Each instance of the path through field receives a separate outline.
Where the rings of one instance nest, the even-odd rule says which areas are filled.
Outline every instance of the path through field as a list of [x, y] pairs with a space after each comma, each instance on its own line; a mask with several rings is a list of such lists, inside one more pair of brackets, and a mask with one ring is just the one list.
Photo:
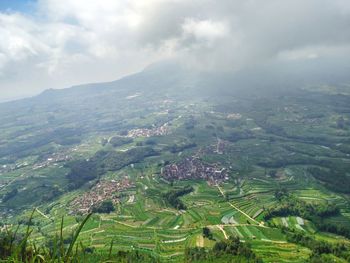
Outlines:
[[226, 240], [227, 238], [228, 240], [228, 237], [225, 230], [224, 229], [222, 225], [216, 225], [219, 230], [221, 230]]
[[[239, 212], [244, 215], [249, 219], [255, 223], [260, 226], [262, 226], [264, 225], [260, 223], [251, 217], [246, 213], [230, 202], [228, 202], [231, 207], [232, 207]], [[219, 185], [217, 183], [217, 187], [220, 192], [225, 199], [225, 194]]]
[[37, 208], [34, 209], [39, 213], [39, 214], [47, 219], [51, 219], [49, 217], [42, 212]]

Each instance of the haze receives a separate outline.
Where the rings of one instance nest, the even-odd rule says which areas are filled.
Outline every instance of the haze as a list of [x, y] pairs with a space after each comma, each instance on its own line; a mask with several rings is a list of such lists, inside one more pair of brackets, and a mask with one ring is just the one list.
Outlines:
[[346, 0], [290, 0], [242, 1], [224, 0], [220, 1], [204, 0], [187, 1], [181, 0], [149, 0], [145, 1], [127, 0], [116, 1], [110, 0], [97, 1], [91, 0], [43, 0], [35, 1], [4, 1], [0, 6], [0, 100], [33, 95], [50, 88], [63, 88], [78, 84], [114, 80], [131, 73], [139, 71], [151, 64], [164, 60], [172, 59], [198, 70], [231, 72], [257, 66], [269, 67], [273, 64], [282, 63], [285, 67], [291, 61], [301, 63], [314, 60], [321, 69], [323, 61], [336, 60], [338, 69], [343, 69], [350, 57], [350, 2]]

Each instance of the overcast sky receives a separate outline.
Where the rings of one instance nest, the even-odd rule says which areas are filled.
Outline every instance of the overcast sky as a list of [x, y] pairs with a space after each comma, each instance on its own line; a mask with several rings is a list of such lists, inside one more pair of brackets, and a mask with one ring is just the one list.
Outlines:
[[114, 80], [122, 76], [141, 70], [148, 65], [163, 59], [175, 58], [193, 67], [205, 70], [219, 70], [232, 71], [256, 64], [279, 60], [284, 61], [318, 59], [324, 57], [346, 57], [350, 55], [350, 0], [149, 0], [0, 0], [0, 99], [35, 94], [47, 88], [62, 88], [84, 83]]

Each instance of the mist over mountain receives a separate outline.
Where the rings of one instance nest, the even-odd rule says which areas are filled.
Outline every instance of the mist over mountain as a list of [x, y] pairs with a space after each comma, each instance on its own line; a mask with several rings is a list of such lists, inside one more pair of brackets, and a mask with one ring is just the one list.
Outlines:
[[[188, 64], [180, 62], [176, 60], [168, 60], [150, 65], [140, 72], [109, 82], [85, 84], [63, 89], [48, 89], [38, 96], [32, 98], [24, 101], [27, 103], [33, 102], [54, 103], [64, 99], [70, 102], [78, 100], [82, 100], [86, 97], [102, 96], [127, 96], [133, 93], [142, 92], [170, 96], [174, 96], [174, 98], [188, 98], [194, 94], [199, 97], [210, 94], [218, 97], [224, 96], [228, 93], [234, 95], [243, 96], [247, 93], [260, 96], [269, 92], [289, 92], [310, 86], [326, 85], [347, 86], [350, 82], [349, 74], [350, 68], [347, 58], [338, 58], [314, 59], [285, 61], [265, 63], [234, 71], [199, 70], [195, 68], [190, 68]], [[22, 102], [16, 102], [17, 106]]]

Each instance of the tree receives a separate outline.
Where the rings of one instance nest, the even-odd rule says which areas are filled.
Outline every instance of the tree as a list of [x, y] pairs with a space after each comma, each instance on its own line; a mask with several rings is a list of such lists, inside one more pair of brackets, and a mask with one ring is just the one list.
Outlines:
[[288, 192], [286, 188], [284, 188], [276, 190], [274, 195], [277, 200], [280, 201], [285, 197], [288, 197]]
[[113, 202], [110, 200], [105, 200], [97, 206], [93, 207], [92, 212], [99, 213], [109, 213], [115, 210], [115, 208]]
[[273, 178], [275, 178], [277, 175], [277, 170], [273, 169], [274, 170], [270, 170], [268, 173], [269, 176]]
[[203, 235], [204, 238], [213, 239], [213, 235], [208, 227], [203, 227], [202, 231]]

